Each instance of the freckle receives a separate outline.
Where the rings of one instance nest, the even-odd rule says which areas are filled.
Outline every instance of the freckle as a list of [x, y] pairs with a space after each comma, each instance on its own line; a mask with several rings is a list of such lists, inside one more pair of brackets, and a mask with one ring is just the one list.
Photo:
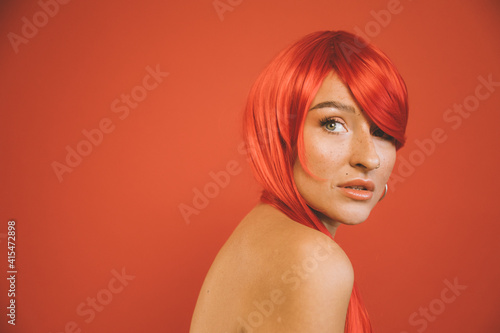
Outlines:
[[348, 173], [345, 174], [348, 175]]
[[207, 295], [210, 291], [211, 290], [207, 290]]

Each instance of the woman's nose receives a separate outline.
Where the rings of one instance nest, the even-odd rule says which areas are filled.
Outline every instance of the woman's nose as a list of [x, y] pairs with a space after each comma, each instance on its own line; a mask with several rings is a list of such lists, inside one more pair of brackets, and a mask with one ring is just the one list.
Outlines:
[[380, 159], [376, 149], [372, 134], [369, 130], [364, 130], [357, 133], [353, 136], [353, 141], [351, 147], [351, 159], [350, 163], [353, 167], [366, 169], [371, 170], [377, 168], [380, 164]]

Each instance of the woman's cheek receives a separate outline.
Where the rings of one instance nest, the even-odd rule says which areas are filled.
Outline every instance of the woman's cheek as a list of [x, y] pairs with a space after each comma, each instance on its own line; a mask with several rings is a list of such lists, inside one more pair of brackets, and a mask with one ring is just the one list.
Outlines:
[[308, 161], [308, 165], [310, 168], [310, 170], [318, 176], [328, 176], [335, 167], [334, 167], [338, 162], [341, 158], [339, 155], [338, 151], [334, 150], [333, 144], [329, 140], [325, 140], [317, 139], [314, 144], [310, 144], [306, 145], [306, 154]]

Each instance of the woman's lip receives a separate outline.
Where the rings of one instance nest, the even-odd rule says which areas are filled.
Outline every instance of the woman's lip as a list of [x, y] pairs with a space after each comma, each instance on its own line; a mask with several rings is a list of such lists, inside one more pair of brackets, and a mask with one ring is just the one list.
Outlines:
[[358, 190], [350, 188], [342, 187], [338, 187], [341, 192], [346, 196], [352, 199], [357, 200], [367, 200], [371, 199], [373, 195], [373, 191], [365, 190]]
[[374, 191], [375, 187], [374, 182], [368, 179], [356, 178], [358, 179], [353, 179], [349, 181], [342, 184], [336, 186], [344, 188], [349, 186], [351, 187], [360, 186], [364, 187], [367, 191]]

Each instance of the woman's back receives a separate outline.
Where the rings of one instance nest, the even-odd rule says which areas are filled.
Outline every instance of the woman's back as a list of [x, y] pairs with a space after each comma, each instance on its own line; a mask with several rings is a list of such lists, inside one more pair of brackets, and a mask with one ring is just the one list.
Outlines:
[[344, 332], [345, 319], [354, 279], [351, 263], [343, 251], [332, 239], [318, 231], [295, 222], [270, 205], [259, 204], [241, 222], [216, 257], [202, 287], [192, 321], [190, 333], [213, 332], [229, 333], [250, 332]]
[[208, 274], [201, 291], [192, 321], [191, 333], [206, 332], [304, 332], [371, 333], [369, 317], [354, 283], [352, 266], [342, 249], [332, 240], [339, 225], [355, 225], [365, 221], [374, 207], [387, 194], [389, 178], [395, 163], [397, 150], [404, 146], [408, 114], [407, 90], [404, 81], [388, 57], [380, 50], [357, 36], [344, 31], [319, 31], [307, 35], [279, 53], [262, 72], [250, 90], [243, 117], [243, 135], [247, 156], [257, 181], [262, 188], [259, 205], [247, 215], [221, 250]]

